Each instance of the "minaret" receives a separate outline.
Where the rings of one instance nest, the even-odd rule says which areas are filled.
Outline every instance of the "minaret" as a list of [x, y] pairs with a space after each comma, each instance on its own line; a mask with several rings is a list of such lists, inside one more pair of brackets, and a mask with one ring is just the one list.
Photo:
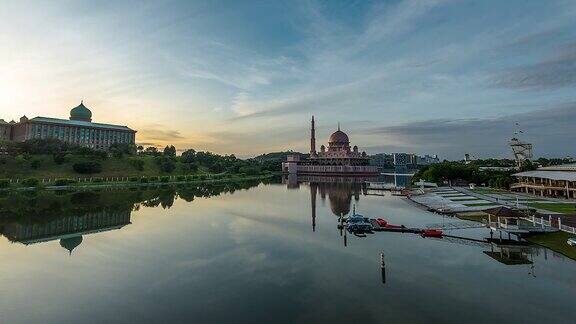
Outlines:
[[314, 116], [312, 116], [311, 125], [311, 139], [310, 156], [312, 157], [317, 155], [315, 139], [315, 123]]

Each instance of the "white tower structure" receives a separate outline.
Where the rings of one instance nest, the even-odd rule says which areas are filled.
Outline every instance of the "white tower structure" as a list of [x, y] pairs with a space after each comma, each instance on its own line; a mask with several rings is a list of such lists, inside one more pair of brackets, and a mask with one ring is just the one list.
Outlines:
[[[517, 135], [510, 140], [509, 144], [513, 151], [517, 166], [521, 167], [525, 160], [529, 160], [533, 157], [532, 144], [527, 142], [522, 141], [517, 137], [524, 132], [519, 129], [514, 134]], [[517, 122], [515, 126], [520, 126]]]

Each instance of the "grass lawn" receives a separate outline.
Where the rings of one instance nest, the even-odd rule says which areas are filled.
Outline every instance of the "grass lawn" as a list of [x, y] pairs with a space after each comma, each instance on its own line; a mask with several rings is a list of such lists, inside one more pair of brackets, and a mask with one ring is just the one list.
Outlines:
[[465, 212], [463, 213], [458, 213], [457, 212], [456, 217], [460, 219], [465, 220], [473, 221], [482, 223], [483, 222], [487, 222], [488, 220], [488, 214], [487, 214], [483, 212]]
[[560, 253], [572, 259], [576, 260], [576, 247], [569, 246], [566, 242], [568, 238], [575, 237], [574, 235], [564, 232], [557, 232], [553, 233], [539, 234], [528, 237], [527, 241], [550, 248], [552, 250]]
[[569, 214], [576, 214], [576, 204], [574, 203], [528, 203], [529, 206], [535, 208], [543, 209], [560, 213]]
[[496, 203], [488, 202], [484, 202], [480, 203], [476, 203], [464, 204], [466, 206], [471, 207], [484, 206], [488, 206], [497, 205]]
[[496, 189], [490, 188], [478, 188], [478, 187], [474, 189], [471, 189], [471, 191], [482, 194], [496, 194], [505, 192], [509, 192], [508, 191]]

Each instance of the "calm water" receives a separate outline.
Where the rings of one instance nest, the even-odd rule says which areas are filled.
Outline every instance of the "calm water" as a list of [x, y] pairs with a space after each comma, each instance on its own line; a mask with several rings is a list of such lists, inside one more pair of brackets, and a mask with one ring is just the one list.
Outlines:
[[[364, 238], [346, 235], [346, 246], [337, 226], [337, 214], [348, 214], [355, 203], [359, 212], [367, 216], [381, 216], [394, 223], [418, 226], [452, 220], [420, 210], [399, 197], [368, 195], [359, 183], [330, 183], [322, 179], [308, 179], [316, 182], [273, 184], [247, 183], [223, 186], [154, 189], [88, 193], [46, 193], [0, 196], [1, 231], [0, 323], [147, 322], [246, 323], [345, 323], [402, 322], [406, 323], [437, 322], [447, 323], [504, 321], [515, 323], [573, 323], [576, 317], [576, 262], [544, 249], [505, 250], [490, 257], [490, 246], [468, 245], [466, 241], [425, 239], [413, 234], [377, 233]], [[482, 228], [451, 233], [481, 239], [488, 235]], [[384, 279], [380, 265], [380, 255], [383, 251], [386, 264]]]

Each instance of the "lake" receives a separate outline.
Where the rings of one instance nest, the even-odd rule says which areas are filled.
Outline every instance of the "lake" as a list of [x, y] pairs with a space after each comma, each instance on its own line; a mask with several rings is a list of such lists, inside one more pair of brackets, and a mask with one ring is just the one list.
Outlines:
[[[361, 238], [338, 231], [338, 215], [348, 215], [353, 209], [368, 217], [382, 217], [393, 223], [416, 227], [459, 220], [426, 212], [401, 197], [372, 195], [360, 181], [316, 178], [300, 181], [253, 181], [222, 185], [169, 187], [87, 192], [36, 192], [0, 194], [1, 233], [0, 323], [130, 323], [134, 322], [255, 323], [395, 323], [462, 323], [486, 323], [505, 321], [509, 323], [575, 323], [576, 262], [548, 250], [536, 247], [504, 248], [465, 240], [430, 239], [407, 233], [375, 233]], [[490, 236], [486, 229], [453, 230], [450, 234], [481, 240]], [[381, 269], [381, 253], [386, 267]]]

